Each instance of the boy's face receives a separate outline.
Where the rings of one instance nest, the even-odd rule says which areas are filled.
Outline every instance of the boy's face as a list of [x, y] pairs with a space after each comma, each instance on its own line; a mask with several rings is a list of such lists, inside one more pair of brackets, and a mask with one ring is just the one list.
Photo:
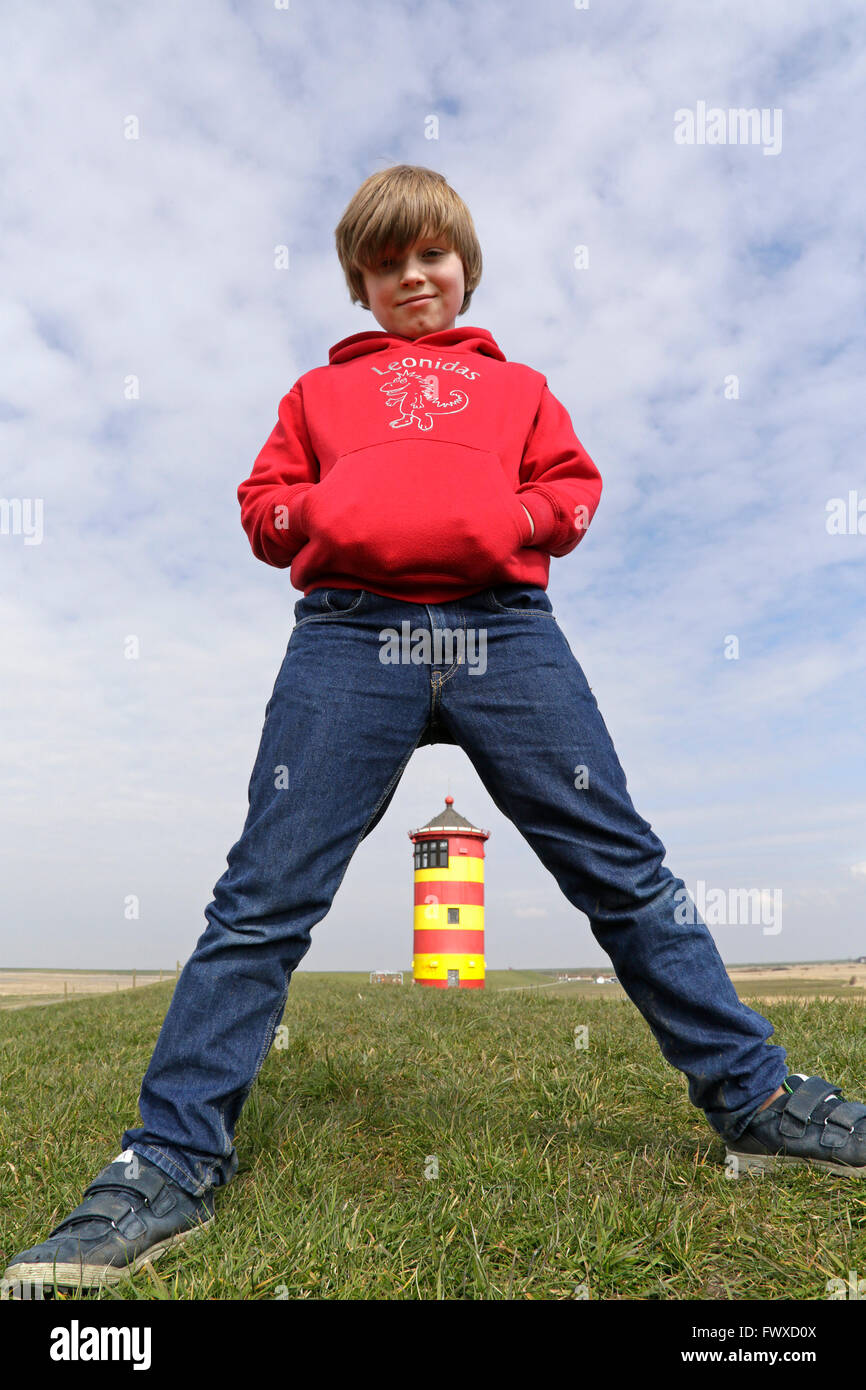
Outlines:
[[464, 275], [462, 262], [445, 237], [421, 237], [399, 255], [391, 249], [381, 256], [377, 265], [363, 273], [367, 302], [376, 320], [385, 331], [412, 338], [452, 328], [464, 297]]

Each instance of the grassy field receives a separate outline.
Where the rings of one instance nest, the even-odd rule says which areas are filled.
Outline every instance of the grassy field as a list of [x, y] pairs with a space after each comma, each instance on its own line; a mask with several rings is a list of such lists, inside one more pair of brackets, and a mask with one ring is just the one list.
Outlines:
[[[613, 985], [572, 995], [555, 988], [504, 989], [510, 984], [539, 984], [548, 977], [530, 972], [491, 972], [484, 992], [369, 985], [368, 976], [300, 974], [293, 979], [285, 1018], [287, 1046], [271, 1050], [237, 1127], [240, 1173], [217, 1197], [215, 1226], [100, 1297], [104, 1300], [277, 1299], [482, 1300], [825, 1299], [828, 1278], [866, 1271], [866, 1183], [798, 1169], [779, 1177], [725, 1177], [723, 1144], [688, 1101], [685, 1078], [664, 1061], [643, 1019]], [[121, 1132], [136, 1120], [138, 1088], [174, 987], [174, 980], [136, 990], [0, 1014], [0, 1252], [6, 1258], [40, 1239], [80, 1201], [84, 1186], [118, 1151]], [[841, 1085], [847, 1097], [866, 1100], [866, 1046], [861, 998], [781, 1000], [763, 1007], [795, 1070], [820, 1073]], [[588, 1026], [588, 1048], [575, 1049], [574, 1028]]]

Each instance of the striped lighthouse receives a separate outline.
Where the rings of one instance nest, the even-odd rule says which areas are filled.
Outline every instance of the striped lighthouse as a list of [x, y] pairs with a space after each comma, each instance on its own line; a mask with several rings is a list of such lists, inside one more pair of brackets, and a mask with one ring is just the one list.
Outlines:
[[446, 809], [423, 826], [408, 833], [414, 845], [414, 946], [413, 969], [414, 983], [433, 987], [483, 988], [485, 971], [484, 950], [484, 843], [489, 837], [489, 831], [477, 828], [453, 809], [453, 797], [445, 796]]

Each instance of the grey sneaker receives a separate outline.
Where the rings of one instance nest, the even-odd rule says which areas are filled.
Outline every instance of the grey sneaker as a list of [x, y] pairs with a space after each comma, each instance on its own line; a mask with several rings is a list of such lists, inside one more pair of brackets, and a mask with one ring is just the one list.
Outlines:
[[739, 1139], [727, 1144], [727, 1159], [735, 1159], [738, 1170], [762, 1172], [790, 1165], [805, 1164], [843, 1176], [866, 1178], [866, 1104], [844, 1100], [839, 1087], [818, 1076], [807, 1077], [793, 1073], [783, 1084], [786, 1093], [755, 1115]]
[[44, 1287], [92, 1288], [117, 1282], [160, 1256], [166, 1250], [190, 1238], [214, 1217], [214, 1194], [212, 1189], [199, 1198], [191, 1196], [145, 1157], [128, 1149], [107, 1165], [85, 1191], [81, 1204], [53, 1229], [45, 1241], [16, 1255], [3, 1272], [2, 1293], [9, 1297], [42, 1297]]

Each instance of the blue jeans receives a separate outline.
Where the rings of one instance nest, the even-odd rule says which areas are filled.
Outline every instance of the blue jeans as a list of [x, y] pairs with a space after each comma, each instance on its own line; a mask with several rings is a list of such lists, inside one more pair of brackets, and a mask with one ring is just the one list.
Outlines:
[[[740, 1002], [708, 929], [697, 912], [683, 925], [684, 883], [663, 866], [664, 846], [632, 804], [620, 764], [600, 710], [541, 587], [508, 583], [436, 606], [393, 600], [362, 589], [316, 589], [295, 603], [295, 622], [266, 714], [249, 788], [249, 814], [205, 913], [208, 924], [179, 978], [138, 1097], [143, 1126], [125, 1131], [121, 1143], [150, 1159], [193, 1195], [230, 1181], [239, 1166], [233, 1136], [238, 1116], [276, 1035], [293, 973], [311, 945], [311, 930], [327, 913], [358, 845], [382, 819], [414, 750], [423, 743], [450, 742], [464, 749], [495, 804], [517, 827], [571, 904], [586, 915], [624, 990], [644, 1017], [668, 1062], [687, 1076], [689, 1098], [721, 1136], [734, 1141], [787, 1074], [784, 1048], [767, 1044], [773, 1025]], [[418, 630], [430, 641], [436, 629], [450, 631], [454, 647], [418, 651]]]

